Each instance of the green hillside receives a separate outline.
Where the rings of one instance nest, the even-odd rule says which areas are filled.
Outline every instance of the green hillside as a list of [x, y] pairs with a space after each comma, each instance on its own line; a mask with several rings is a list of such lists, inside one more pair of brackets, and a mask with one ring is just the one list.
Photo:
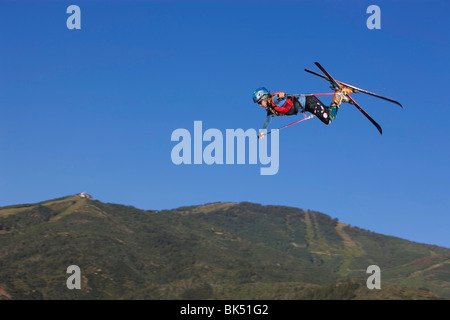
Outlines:
[[[106, 203], [78, 196], [70, 196], [33, 204], [17, 205], [0, 208], [0, 299], [431, 299], [450, 298], [450, 249], [416, 243], [351, 227], [322, 213], [281, 206], [263, 206], [251, 203], [217, 203], [159, 211], [146, 211], [127, 206]], [[368, 290], [366, 268], [371, 265], [378, 265], [381, 269], [381, 290]], [[81, 290], [69, 290], [65, 284], [69, 275], [65, 271], [72, 264], [81, 268]]]

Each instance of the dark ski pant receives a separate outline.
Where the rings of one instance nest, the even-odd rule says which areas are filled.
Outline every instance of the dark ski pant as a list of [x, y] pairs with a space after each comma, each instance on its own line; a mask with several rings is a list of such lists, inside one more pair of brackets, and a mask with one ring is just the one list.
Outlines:
[[313, 96], [306, 96], [305, 103], [305, 111], [309, 112], [314, 115], [318, 118], [325, 124], [327, 125], [331, 123], [335, 118], [337, 113], [337, 109], [339, 109], [335, 106], [326, 107], [317, 97]]

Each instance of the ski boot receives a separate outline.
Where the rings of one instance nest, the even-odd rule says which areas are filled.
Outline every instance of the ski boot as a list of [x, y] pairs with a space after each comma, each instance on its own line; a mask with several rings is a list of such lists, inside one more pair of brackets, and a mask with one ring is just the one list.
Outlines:
[[353, 93], [353, 91], [351, 88], [347, 87], [344, 87], [340, 90], [335, 91], [331, 105], [336, 107], [339, 108], [339, 107], [342, 102], [347, 103], [350, 101], [349, 94]]
[[339, 109], [340, 105], [342, 102], [349, 103], [350, 100], [348, 95], [354, 91], [352, 89], [347, 87], [343, 87], [341, 90], [337, 90], [334, 95], [330, 107], [328, 107], [328, 111], [330, 120], [330, 122], [334, 120], [336, 118], [338, 109]]

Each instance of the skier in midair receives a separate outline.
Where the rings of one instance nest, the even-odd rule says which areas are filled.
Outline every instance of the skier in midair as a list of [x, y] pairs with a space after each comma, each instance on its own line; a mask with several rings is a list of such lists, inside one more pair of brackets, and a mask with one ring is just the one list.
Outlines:
[[258, 104], [267, 110], [267, 116], [261, 129], [266, 129], [272, 116], [296, 115], [300, 109], [304, 112], [309, 112], [319, 118], [324, 124], [328, 125], [336, 118], [338, 109], [342, 102], [349, 102], [348, 95], [353, 91], [349, 88], [344, 88], [335, 92], [333, 99], [329, 107], [325, 106], [318, 98], [313, 95], [289, 95], [284, 92], [275, 92], [272, 94], [264, 87], [258, 87], [253, 93], [253, 102]]

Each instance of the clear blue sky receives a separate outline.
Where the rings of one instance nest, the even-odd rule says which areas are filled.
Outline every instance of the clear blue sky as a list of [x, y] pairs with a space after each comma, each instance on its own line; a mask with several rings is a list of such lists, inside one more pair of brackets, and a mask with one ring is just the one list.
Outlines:
[[[143, 209], [167, 209], [219, 201], [248, 201], [265, 204], [278, 204], [320, 211], [351, 225], [415, 241], [450, 247], [449, 128], [449, 26], [450, 4], [446, 1], [354, 1], [243, 1], [222, 1], [215, 5], [202, 1], [184, 3], [156, 1], [46, 1], [42, 2], [0, 1], [0, 206], [41, 201], [85, 191], [102, 201], [131, 205]], [[358, 93], [353, 97], [379, 122], [385, 132], [382, 136], [353, 106], [343, 105], [331, 126], [325, 126], [316, 118], [280, 131], [280, 169], [275, 176], [260, 176], [260, 165], [174, 165], [171, 160], [171, 133], [179, 127], [193, 131], [194, 120], [202, 120], [204, 129], [260, 128], [266, 113], [251, 102], [252, 91], [259, 86], [290, 93], [329, 92], [326, 81], [304, 72], [304, 68], [315, 69], [314, 61], [318, 61], [339, 80], [397, 99], [405, 108]], [[66, 7], [75, 3], [81, 7], [81, 30], [68, 30]], [[366, 8], [373, 3], [381, 8], [381, 30], [368, 30]], [[299, 119], [294, 116], [272, 119], [271, 129]]]

